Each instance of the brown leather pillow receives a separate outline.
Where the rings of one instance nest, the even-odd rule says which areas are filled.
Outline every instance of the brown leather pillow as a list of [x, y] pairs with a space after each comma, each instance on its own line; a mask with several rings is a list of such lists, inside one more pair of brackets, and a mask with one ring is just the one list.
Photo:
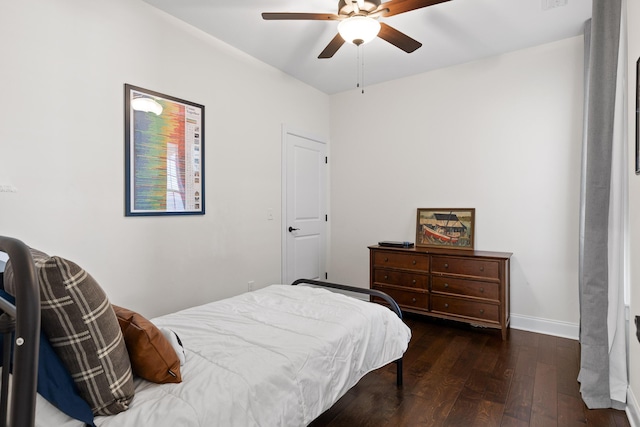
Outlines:
[[136, 312], [114, 305], [112, 305], [122, 331], [134, 374], [142, 378], [155, 383], [178, 383], [182, 381], [180, 371], [180, 361], [174, 349], [158, 328], [151, 322]]

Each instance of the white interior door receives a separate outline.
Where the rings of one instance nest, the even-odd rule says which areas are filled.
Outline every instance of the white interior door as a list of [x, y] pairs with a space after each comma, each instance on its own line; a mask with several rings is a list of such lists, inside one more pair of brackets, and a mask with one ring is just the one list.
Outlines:
[[326, 203], [326, 143], [319, 138], [283, 128], [283, 267], [283, 283], [288, 284], [299, 278], [324, 280], [326, 269], [326, 226], [327, 222]]

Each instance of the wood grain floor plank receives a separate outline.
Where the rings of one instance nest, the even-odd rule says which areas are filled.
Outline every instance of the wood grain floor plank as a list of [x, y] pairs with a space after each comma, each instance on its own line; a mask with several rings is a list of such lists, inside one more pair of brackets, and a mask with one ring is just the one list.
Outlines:
[[588, 408], [585, 412], [587, 421], [587, 425], [594, 426], [615, 426], [615, 420], [613, 419], [609, 410], [601, 409], [594, 409], [590, 410]]
[[519, 351], [515, 369], [515, 373], [523, 376], [527, 376], [533, 378], [535, 377], [537, 364], [537, 347], [529, 345], [524, 345], [519, 347]]
[[416, 345], [415, 347], [410, 346], [411, 352], [408, 351], [404, 357], [405, 373], [408, 378], [415, 379], [421, 378], [431, 371], [432, 367], [436, 364], [446, 349], [449, 343], [447, 339], [439, 338], [429, 340], [431, 344], [429, 347]]
[[582, 401], [574, 396], [558, 393], [558, 425], [565, 427], [582, 427], [586, 426], [587, 422], [584, 405]]
[[504, 414], [500, 425], [502, 427], [529, 427], [529, 423], [525, 421], [520, 420]]
[[538, 345], [539, 335], [533, 332], [518, 330], [511, 329], [509, 337], [509, 344], [517, 346], [528, 346], [536, 349]]
[[631, 427], [630, 424], [629, 420], [624, 411], [615, 411], [612, 413], [612, 417], [615, 423], [616, 427]]
[[579, 371], [579, 359], [577, 353], [574, 349], [559, 346], [557, 350], [557, 380], [558, 392], [563, 394], [572, 396], [576, 398], [580, 398], [579, 385], [577, 379]]
[[435, 425], [443, 425], [450, 413], [451, 409], [458, 397], [464, 385], [464, 381], [457, 377], [432, 375], [418, 382], [419, 393], [414, 391], [415, 394], [424, 398], [427, 403], [424, 408], [427, 413], [426, 417], [429, 423]]
[[487, 378], [487, 382], [484, 396], [484, 399], [493, 402], [497, 403], [506, 404], [507, 399], [509, 390], [511, 383], [511, 376], [506, 377], [498, 379], [493, 377]]
[[485, 343], [487, 342], [488, 336], [481, 334], [471, 334], [466, 345], [466, 350], [457, 358], [456, 362], [452, 367], [451, 374], [459, 376], [462, 378], [467, 378], [473, 370], [477, 360], [481, 357]]
[[485, 395], [490, 377], [488, 373], [481, 371], [473, 370], [468, 377], [461, 394], [464, 397], [482, 399]]
[[475, 427], [488, 427], [495, 426], [497, 427], [501, 425], [502, 418], [504, 410], [504, 404], [483, 400], [482, 400], [477, 408], [477, 413], [472, 426]]
[[379, 424], [379, 426], [394, 427], [402, 426], [405, 427], [437, 427], [442, 426], [443, 421], [434, 419], [431, 413], [425, 409], [431, 404], [429, 401], [418, 396], [412, 396], [412, 399], [406, 399], [403, 403], [389, 419], [386, 423]]
[[489, 337], [481, 348], [479, 354], [477, 354], [473, 365], [473, 369], [478, 370], [489, 372], [493, 372], [497, 366], [499, 358], [501, 351], [501, 346], [495, 344], [499, 342], [498, 341]]
[[535, 376], [530, 424], [536, 426], [547, 426], [551, 427], [557, 425], [558, 415], [558, 400], [556, 374], [556, 366], [538, 362], [536, 366], [536, 374]]
[[462, 395], [461, 393], [455, 401], [445, 421], [444, 426], [471, 426], [474, 422], [475, 418], [479, 411], [479, 407], [482, 400], [471, 394]]
[[514, 374], [517, 362], [518, 354], [514, 347], [508, 346], [503, 346], [500, 350], [495, 366], [491, 374], [491, 380], [492, 384], [488, 386], [488, 393], [492, 393], [494, 396], [487, 396], [488, 400], [504, 403], [505, 404]]
[[549, 365], [556, 365], [557, 340], [555, 336], [545, 335], [540, 334], [538, 344], [538, 362], [543, 363]]
[[531, 411], [534, 383], [531, 377], [518, 374], [515, 374], [511, 384], [510, 390], [506, 402], [504, 414], [516, 419], [529, 423], [531, 416]]

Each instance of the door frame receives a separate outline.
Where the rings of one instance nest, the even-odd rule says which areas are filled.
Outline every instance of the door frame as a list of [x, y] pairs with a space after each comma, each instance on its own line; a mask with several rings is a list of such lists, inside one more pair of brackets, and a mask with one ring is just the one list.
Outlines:
[[[281, 177], [281, 259], [281, 278], [280, 282], [284, 284], [290, 284], [285, 282], [287, 269], [287, 238], [289, 233], [287, 228], [289, 220], [287, 217], [287, 175], [289, 165], [287, 161], [288, 157], [287, 135], [292, 135], [311, 140], [325, 145], [325, 152], [328, 159], [329, 155], [329, 146], [328, 139], [322, 136], [310, 132], [304, 131], [282, 124], [281, 133], [282, 154], [281, 167], [282, 172]], [[329, 245], [330, 239], [328, 230], [330, 217], [329, 212], [329, 169], [327, 164], [324, 187], [325, 189], [325, 209], [327, 217], [327, 221], [325, 221], [324, 252], [325, 273], [329, 271], [328, 261], [329, 259]]]

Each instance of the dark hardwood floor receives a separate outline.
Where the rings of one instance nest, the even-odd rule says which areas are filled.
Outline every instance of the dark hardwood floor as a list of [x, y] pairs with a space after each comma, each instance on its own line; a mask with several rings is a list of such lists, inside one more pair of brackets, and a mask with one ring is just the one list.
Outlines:
[[631, 426], [624, 411], [587, 409], [580, 397], [577, 379], [579, 368], [579, 346], [578, 341], [511, 329], [507, 340], [502, 342], [499, 331], [475, 328], [455, 323], [406, 315], [405, 320], [412, 330], [412, 338], [404, 360], [404, 386], [400, 389], [395, 386], [395, 364], [391, 364], [366, 376], [331, 408], [312, 423], [311, 427], [400, 426], [519, 426], [617, 426]]

